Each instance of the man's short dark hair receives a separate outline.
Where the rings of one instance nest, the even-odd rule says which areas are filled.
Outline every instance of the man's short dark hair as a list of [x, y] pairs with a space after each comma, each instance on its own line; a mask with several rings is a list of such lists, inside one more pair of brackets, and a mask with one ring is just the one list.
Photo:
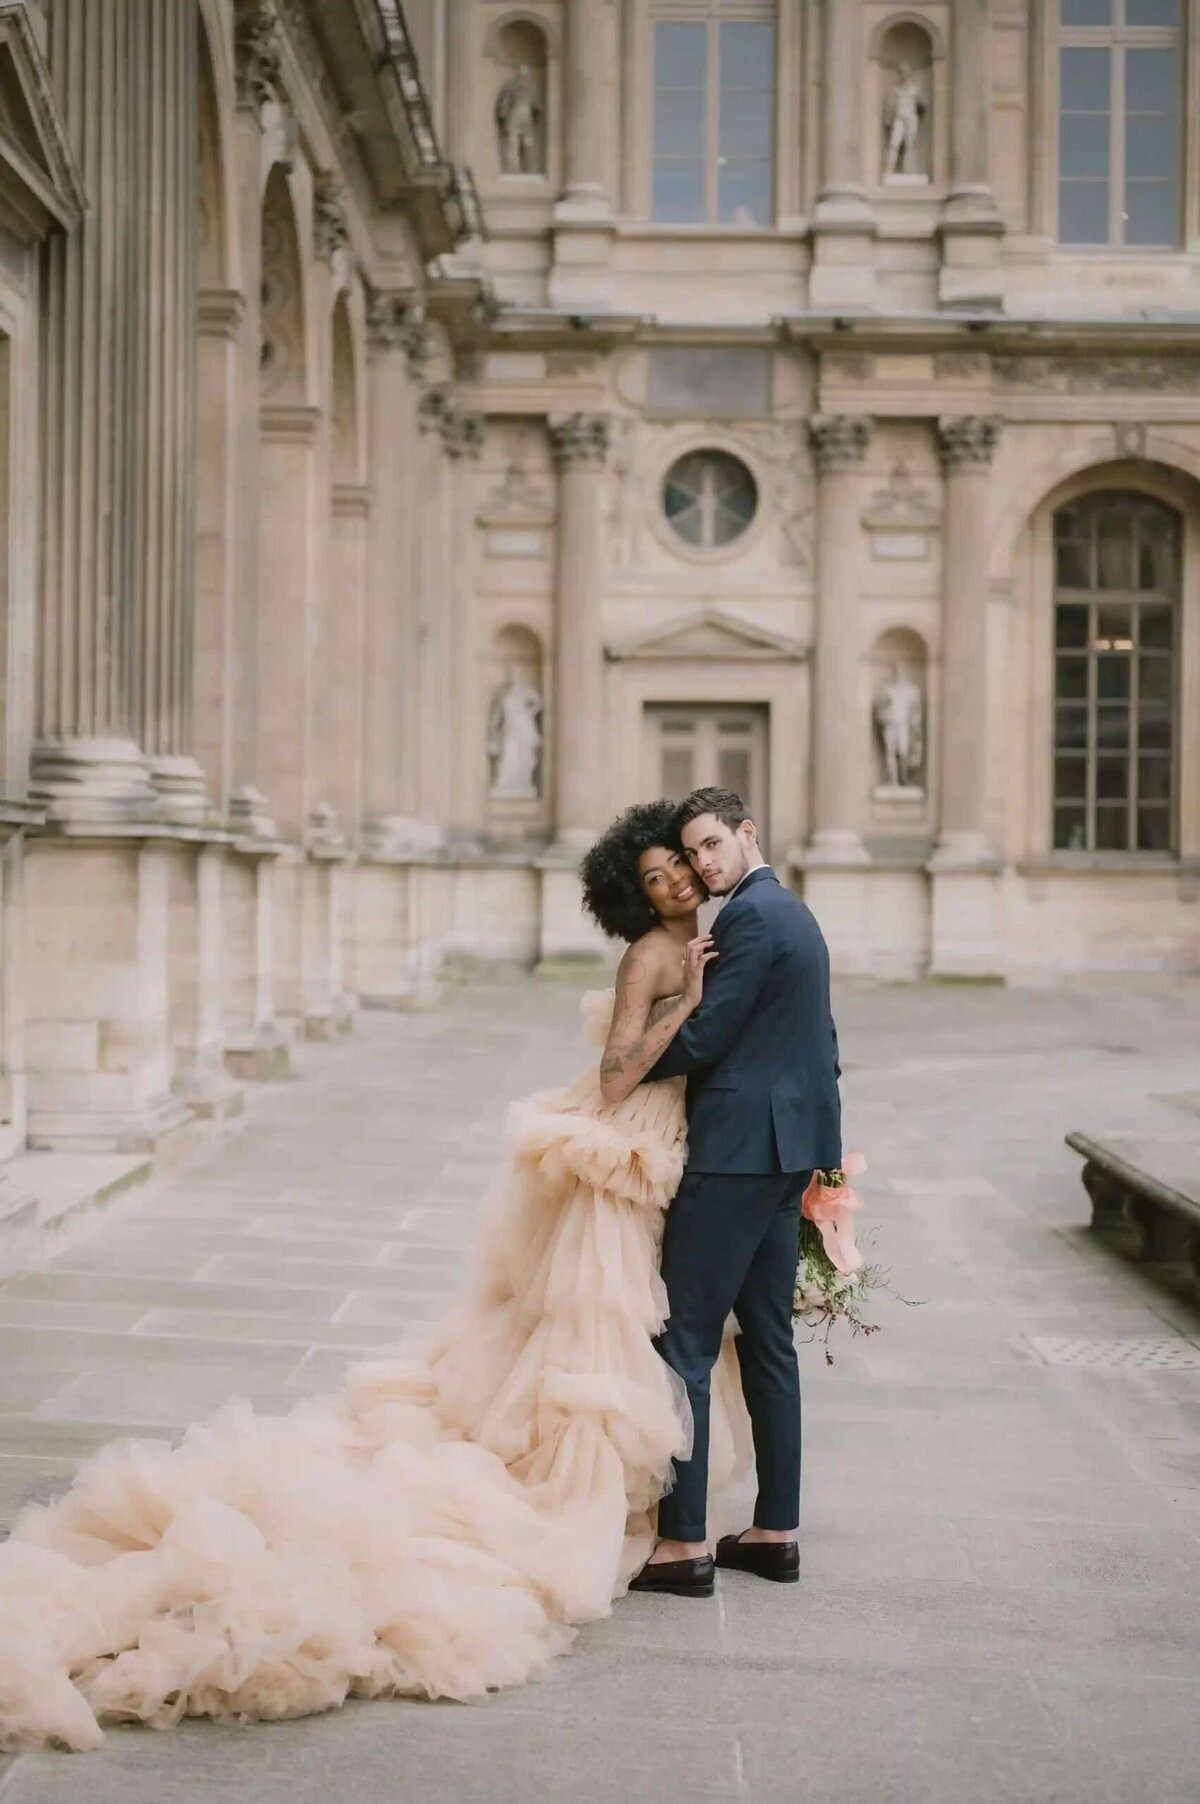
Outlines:
[[732, 832], [751, 817], [741, 797], [734, 791], [718, 787], [702, 787], [691, 792], [678, 806], [672, 819], [672, 829], [676, 839], [680, 841], [683, 828], [701, 815], [711, 813]]

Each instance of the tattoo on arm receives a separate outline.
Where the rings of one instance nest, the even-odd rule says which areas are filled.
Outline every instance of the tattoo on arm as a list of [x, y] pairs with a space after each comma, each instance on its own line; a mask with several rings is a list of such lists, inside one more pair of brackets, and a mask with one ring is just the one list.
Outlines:
[[658, 970], [654, 961], [644, 953], [628, 953], [619, 974], [613, 1022], [600, 1067], [601, 1080], [607, 1085], [619, 1087], [621, 1097], [629, 1095], [666, 1049], [691, 1010], [683, 998], [651, 1000]]

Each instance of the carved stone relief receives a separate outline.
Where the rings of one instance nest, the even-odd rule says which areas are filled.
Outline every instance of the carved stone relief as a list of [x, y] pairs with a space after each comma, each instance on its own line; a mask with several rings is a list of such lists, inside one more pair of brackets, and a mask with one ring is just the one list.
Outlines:
[[331, 176], [320, 176], [314, 185], [313, 208], [314, 249], [317, 256], [327, 262], [332, 263], [336, 255], [348, 242], [349, 230], [344, 201], [344, 190], [341, 183]]
[[1128, 355], [1088, 359], [1046, 355], [999, 359], [995, 367], [1000, 384], [1012, 388], [1030, 388], [1052, 393], [1083, 393], [1195, 392], [1200, 383], [1200, 354], [1181, 353], [1152, 356]]
[[765, 495], [778, 522], [780, 559], [783, 564], [807, 572], [813, 569], [814, 487], [813, 463], [806, 422], [776, 422], [744, 427], [738, 435], [750, 449], [760, 470], [766, 474]]

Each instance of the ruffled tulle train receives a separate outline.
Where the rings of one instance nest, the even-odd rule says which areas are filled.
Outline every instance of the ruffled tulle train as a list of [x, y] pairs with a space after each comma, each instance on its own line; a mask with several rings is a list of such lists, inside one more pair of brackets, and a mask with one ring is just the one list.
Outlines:
[[[120, 1441], [83, 1465], [63, 1500], [25, 1510], [0, 1553], [0, 1747], [101, 1744], [100, 1721], [138, 1720], [163, 1728], [188, 1715], [282, 1718], [338, 1706], [349, 1696], [413, 1695], [464, 1700], [533, 1678], [569, 1646], [578, 1625], [606, 1615], [651, 1546], [654, 1509], [691, 1429], [680, 1385], [651, 1345], [667, 1311], [657, 1263], [664, 1211], [678, 1185], [684, 1153], [682, 1084], [644, 1085], [620, 1106], [603, 1105], [594, 1069], [569, 1089], [531, 1097], [511, 1110], [511, 1182], [483, 1223], [470, 1287], [421, 1348], [353, 1369], [342, 1396], [303, 1402], [286, 1418], [265, 1418], [236, 1400], [177, 1444]], [[714, 1377], [711, 1465], [716, 1486], [749, 1460], [749, 1431], [729, 1339]], [[591, 1034], [602, 1038], [610, 996], [587, 999]]]

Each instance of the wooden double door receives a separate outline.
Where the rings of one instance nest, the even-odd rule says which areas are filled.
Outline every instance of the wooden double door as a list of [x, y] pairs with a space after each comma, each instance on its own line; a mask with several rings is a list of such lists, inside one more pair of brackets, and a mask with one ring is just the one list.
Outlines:
[[691, 790], [708, 785], [731, 789], [741, 795], [759, 830], [760, 841], [766, 850], [768, 807], [768, 720], [766, 708], [749, 705], [691, 704], [646, 704], [643, 728], [645, 795], [680, 800]]

